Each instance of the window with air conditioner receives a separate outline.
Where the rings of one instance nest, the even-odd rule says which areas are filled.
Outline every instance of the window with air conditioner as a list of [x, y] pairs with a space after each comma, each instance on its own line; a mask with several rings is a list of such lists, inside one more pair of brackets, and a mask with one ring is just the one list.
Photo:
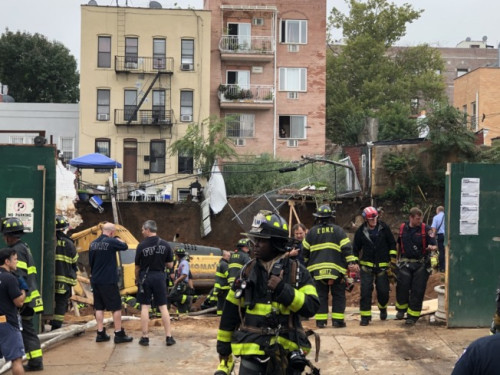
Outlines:
[[188, 198], [191, 192], [190, 193], [190, 189], [178, 189], [177, 192], [177, 201], [181, 202], [183, 201], [187, 201]]
[[100, 121], [108, 121], [110, 117], [110, 90], [108, 89], [98, 89], [97, 92], [97, 120]]
[[299, 44], [307, 44], [307, 20], [282, 20], [280, 26], [280, 43]]
[[300, 142], [296, 139], [288, 139], [287, 142], [287, 147], [298, 147], [298, 142]]
[[230, 138], [250, 138], [254, 137], [255, 125], [255, 114], [228, 114], [225, 116], [226, 130], [226, 136]]
[[279, 122], [280, 136], [281, 138], [300, 139], [306, 139], [306, 133], [307, 117], [299, 115], [293, 115], [289, 116], [279, 116]]
[[194, 68], [194, 40], [192, 39], [181, 39], [181, 69], [184, 70], [193, 70]]
[[153, 41], [153, 69], [155, 69], [162, 70], [166, 68], [166, 40], [163, 38], [154, 38]]
[[101, 68], [110, 68], [111, 66], [111, 37], [109, 36], [98, 36], [98, 59], [97, 66]]
[[279, 68], [279, 90], [284, 91], [307, 92], [307, 68]]
[[264, 24], [264, 18], [258, 17], [252, 19], [252, 24], [255, 26], [263, 26]]
[[138, 65], [138, 38], [136, 37], [126, 37], [125, 40], [125, 68], [130, 69], [137, 69]]
[[180, 99], [181, 103], [180, 114], [180, 121], [183, 122], [192, 122], [193, 116], [193, 91], [181, 91], [180, 95], [181, 95]]
[[150, 167], [149, 169], [150, 173], [165, 173], [166, 155], [166, 145], [164, 140], [152, 140], [150, 143]]

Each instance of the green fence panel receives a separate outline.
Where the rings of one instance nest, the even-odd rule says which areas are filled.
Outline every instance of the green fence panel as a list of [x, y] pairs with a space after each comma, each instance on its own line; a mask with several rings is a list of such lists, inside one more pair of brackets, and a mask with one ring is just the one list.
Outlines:
[[[39, 288], [44, 302], [44, 314], [52, 314], [53, 310], [54, 289], [55, 243], [55, 213], [56, 179], [56, 150], [54, 146], [45, 145], [41, 146], [29, 145], [0, 145], [0, 215], [18, 216], [31, 231], [23, 236], [22, 240], [29, 245], [37, 268]], [[37, 317], [36, 326], [40, 326], [40, 319]], [[5, 246], [3, 240], [1, 246]]]
[[495, 301], [496, 291], [500, 281], [500, 164], [476, 164], [449, 164], [446, 184], [447, 220], [446, 235], [449, 252], [448, 257], [447, 307], [448, 316], [447, 323], [449, 327], [486, 327], [490, 325], [496, 306]]

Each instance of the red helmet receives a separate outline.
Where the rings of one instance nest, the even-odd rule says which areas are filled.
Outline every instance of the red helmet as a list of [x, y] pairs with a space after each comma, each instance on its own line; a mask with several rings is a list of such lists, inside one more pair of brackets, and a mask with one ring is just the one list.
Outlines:
[[363, 210], [362, 215], [365, 219], [373, 219], [378, 217], [378, 213], [377, 209], [371, 206], [367, 207]]

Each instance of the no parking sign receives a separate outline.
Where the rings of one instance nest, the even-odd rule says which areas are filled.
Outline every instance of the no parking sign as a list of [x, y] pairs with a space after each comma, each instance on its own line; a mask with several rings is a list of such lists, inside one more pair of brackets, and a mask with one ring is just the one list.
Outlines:
[[34, 211], [33, 213], [34, 205], [34, 199], [30, 198], [6, 198], [6, 217], [16, 217], [22, 221], [26, 232], [33, 233], [34, 215]]

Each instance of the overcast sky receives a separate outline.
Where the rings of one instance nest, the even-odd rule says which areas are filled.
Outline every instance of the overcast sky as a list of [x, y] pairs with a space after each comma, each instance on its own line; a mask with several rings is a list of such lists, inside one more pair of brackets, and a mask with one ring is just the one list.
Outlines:
[[[498, 21], [500, 17], [500, 0], [477, 0], [473, 1], [465, 0], [392, 0], [397, 6], [406, 3], [412, 3], [414, 8], [426, 10], [418, 20], [408, 26], [406, 35], [397, 45], [412, 46], [424, 43], [434, 46], [447, 47], [454, 47], [468, 36], [473, 40], [480, 40], [487, 35], [488, 44], [498, 47], [500, 39], [500, 27]], [[45, 36], [50, 40], [57, 40], [69, 48], [71, 53], [79, 60], [80, 38], [80, 4], [86, 4], [89, 0], [0, 0], [0, 33], [4, 32], [7, 27], [12, 31], [26, 31], [32, 33], [37, 32]], [[173, 7], [176, 2], [183, 7], [190, 5], [196, 8], [202, 8], [203, 0], [158, 0], [164, 8]], [[327, 13], [335, 6], [346, 13], [348, 9], [343, 0], [327, 0]], [[124, 5], [128, 1], [129, 6], [147, 6], [148, 0], [118, 0], [120, 5]], [[99, 5], [116, 5], [116, 0], [96, 0]], [[336, 39], [342, 38], [339, 32], [332, 35]]]

